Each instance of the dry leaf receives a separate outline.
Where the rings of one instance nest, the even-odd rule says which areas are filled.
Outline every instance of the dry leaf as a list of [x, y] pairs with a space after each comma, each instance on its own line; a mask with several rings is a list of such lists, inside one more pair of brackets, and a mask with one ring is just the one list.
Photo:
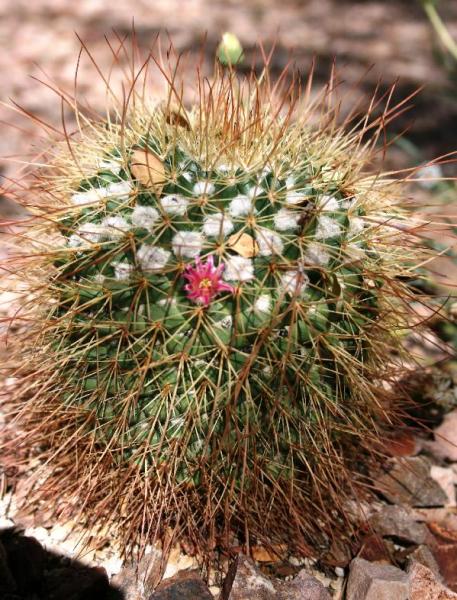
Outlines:
[[130, 168], [133, 175], [137, 180], [145, 186], [152, 189], [156, 195], [160, 195], [166, 180], [165, 168], [160, 158], [149, 150], [138, 149], [133, 152], [131, 159], [131, 164]]
[[259, 250], [258, 244], [254, 238], [248, 234], [244, 233], [238, 234], [238, 233], [230, 236], [227, 241], [227, 246], [238, 254], [244, 257], [249, 258], [254, 257], [258, 254]]

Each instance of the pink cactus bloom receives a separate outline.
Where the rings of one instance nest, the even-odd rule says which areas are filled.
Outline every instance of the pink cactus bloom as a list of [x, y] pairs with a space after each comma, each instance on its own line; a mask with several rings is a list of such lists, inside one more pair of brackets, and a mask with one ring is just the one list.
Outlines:
[[221, 264], [216, 268], [214, 264], [213, 256], [209, 256], [205, 262], [202, 262], [198, 256], [195, 261], [195, 266], [191, 265], [186, 266], [183, 276], [188, 282], [183, 288], [187, 293], [188, 298], [197, 304], [208, 306], [211, 301], [221, 292], [227, 291], [232, 293], [234, 289], [232, 286], [222, 281], [222, 275], [225, 265]]

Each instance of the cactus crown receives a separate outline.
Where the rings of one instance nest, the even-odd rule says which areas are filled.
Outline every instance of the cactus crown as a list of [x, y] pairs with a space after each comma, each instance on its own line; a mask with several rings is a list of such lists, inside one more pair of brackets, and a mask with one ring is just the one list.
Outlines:
[[103, 513], [134, 524], [126, 529], [128, 540], [157, 538], [171, 525], [176, 533], [184, 531], [207, 552], [222, 531], [228, 544], [230, 528], [243, 524], [243, 532], [261, 538], [327, 542], [332, 533], [345, 527], [336, 501], [355, 455], [377, 437], [389, 412], [383, 380], [393, 375], [392, 348], [398, 348], [398, 330], [405, 325], [407, 291], [400, 279], [412, 272], [414, 253], [406, 232], [408, 214], [400, 207], [396, 183], [364, 173], [376, 140], [364, 142], [368, 130], [380, 131], [390, 111], [369, 122], [367, 115], [348, 133], [336, 124], [336, 112], [312, 101], [274, 92], [266, 70], [260, 80], [253, 74], [242, 82], [218, 69], [210, 83], [199, 77], [197, 99], [187, 111], [177, 84], [169, 75], [167, 102], [152, 105], [132, 86], [129, 106], [101, 123], [86, 119], [76, 138], [54, 151], [49, 172], [42, 171], [36, 221], [28, 236], [35, 253], [26, 256], [35, 323], [20, 350], [26, 376], [17, 396], [17, 410], [32, 439], [46, 439], [55, 464], [68, 470], [67, 487], [79, 497], [95, 523]]

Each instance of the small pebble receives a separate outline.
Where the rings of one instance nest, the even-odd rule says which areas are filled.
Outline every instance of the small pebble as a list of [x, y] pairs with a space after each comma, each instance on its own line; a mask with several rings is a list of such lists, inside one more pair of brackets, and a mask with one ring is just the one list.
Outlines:
[[335, 567], [335, 573], [337, 576], [338, 577], [344, 577], [345, 573], [345, 570], [343, 568], [339, 567]]

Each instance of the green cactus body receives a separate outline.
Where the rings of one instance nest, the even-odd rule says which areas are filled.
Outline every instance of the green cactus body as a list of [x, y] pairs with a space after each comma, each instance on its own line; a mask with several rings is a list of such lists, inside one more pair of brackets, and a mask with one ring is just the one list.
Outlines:
[[[35, 277], [39, 285], [38, 326], [32, 343], [21, 349], [35, 368], [36, 393], [31, 421], [55, 419], [53, 453], [69, 439], [86, 448], [85, 455], [104, 472], [127, 471], [140, 484], [120, 486], [109, 507], [115, 513], [128, 501], [132, 507], [142, 500], [156, 507], [165, 490], [174, 497], [201, 498], [215, 507], [199, 531], [211, 530], [216, 522], [246, 519], [256, 535], [263, 536], [263, 521], [318, 504], [322, 494], [338, 494], [345, 476], [345, 447], [356, 448], [374, 436], [384, 409], [378, 400], [389, 352], [398, 346], [398, 331], [406, 321], [398, 307], [406, 296], [399, 277], [409, 274], [413, 262], [392, 221], [404, 223], [407, 215], [397, 206], [393, 184], [362, 173], [367, 149], [359, 147], [357, 135], [312, 128], [303, 117], [293, 123], [277, 114], [262, 91], [246, 93], [219, 74], [221, 89], [210, 110], [204, 103], [187, 113], [185, 124], [170, 120], [167, 107], [136, 106], [120, 123], [92, 127], [70, 153], [64, 150], [54, 161], [55, 171], [42, 188], [54, 199], [51, 225], [39, 222], [32, 237], [53, 232]], [[175, 506], [160, 512], [161, 525], [175, 524]], [[232, 101], [226, 89], [237, 89], [238, 98]], [[102, 490], [103, 483], [91, 480], [91, 489]], [[325, 506], [319, 505], [318, 518], [325, 519]], [[309, 529], [298, 524], [302, 536]]]
[[[129, 149], [109, 170], [107, 166], [82, 183], [69, 200], [78, 206], [59, 221], [64, 241], [52, 283], [58, 303], [54, 318], [62, 322], [59, 353], [76, 349], [63, 374], [73, 383], [72, 401], [95, 413], [100, 440], [109, 439], [122, 414], [124, 428], [116, 434], [123, 458], [148, 462], [156, 468], [168, 464], [170, 452], [181, 452], [180, 479], [191, 482], [199, 479], [202, 448], [208, 456], [217, 449], [228, 429], [231, 443], [249, 431], [263, 432], [254, 444], [266, 461], [289, 462], [289, 441], [300, 438], [301, 420], [311, 410], [307, 398], [308, 392], [296, 383], [314, 375], [320, 395], [344, 389], [344, 403], [352, 403], [350, 387], [345, 380], [345, 361], [355, 360], [362, 366], [369, 353], [369, 342], [360, 340], [377, 318], [376, 300], [363, 275], [368, 257], [352, 260], [350, 253], [354, 248], [358, 255], [369, 252], [369, 223], [360, 216], [366, 210], [334, 184], [323, 190], [316, 188], [312, 158], [304, 154], [301, 162], [289, 168], [285, 154], [280, 173], [268, 167], [253, 170], [234, 164], [223, 164], [209, 169], [185, 149], [155, 140], [145, 147], [162, 159], [168, 179], [159, 195], [139, 183], [129, 169]], [[221, 277], [234, 289], [216, 294], [207, 306], [189, 299], [184, 288], [183, 268], [210, 257], [225, 267]], [[237, 243], [243, 239], [252, 244], [251, 256], [240, 255]], [[288, 390], [276, 410], [279, 420], [273, 419], [267, 400], [276, 403], [284, 390]], [[277, 449], [266, 444], [272, 426], [280, 443]], [[105, 159], [106, 164], [120, 154], [114, 149]], [[227, 408], [233, 401], [237, 405], [227, 420]], [[281, 412], [288, 416], [281, 431]]]

